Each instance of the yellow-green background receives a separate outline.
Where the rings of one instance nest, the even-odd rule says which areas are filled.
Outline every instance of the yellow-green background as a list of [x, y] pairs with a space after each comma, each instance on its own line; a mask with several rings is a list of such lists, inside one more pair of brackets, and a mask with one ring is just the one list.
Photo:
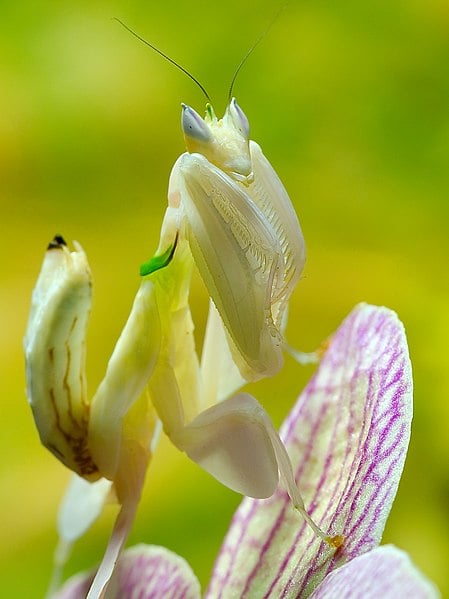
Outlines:
[[[41, 598], [47, 583], [55, 537], [55, 513], [69, 473], [40, 445], [24, 395], [24, 374], [21, 344], [31, 294], [46, 244], [56, 232], [81, 242], [88, 254], [95, 279], [94, 307], [88, 337], [88, 370], [91, 393], [100, 380], [139, 283], [138, 266], [155, 250], [171, 166], [184, 148], [179, 123], [181, 100], [203, 111], [204, 99], [192, 82], [130, 36], [109, 18], [117, 15], [194, 72], [209, 90], [219, 114], [224, 110], [229, 80], [238, 61], [278, 8], [278, 2], [144, 2], [25, 2], [0, 2], [0, 469], [0, 596]], [[234, 92], [250, 120], [253, 138], [259, 141], [285, 183], [300, 216], [308, 246], [307, 270], [291, 305], [289, 339], [299, 349], [314, 349], [360, 300], [389, 306], [397, 311], [407, 328], [415, 380], [415, 418], [407, 465], [384, 539], [408, 551], [415, 562], [447, 592], [449, 484], [448, 266], [449, 116], [449, 3], [445, 0], [309, 0], [291, 2], [241, 71]], [[154, 460], [130, 541], [164, 544], [187, 558], [205, 585], [220, 542], [239, 497], [214, 481], [163, 441]], [[287, 359], [285, 372], [253, 389], [279, 425], [311, 373]], [[76, 549], [68, 572], [92, 566], [102, 555], [114, 513], [112, 507]], [[205, 300], [198, 285], [194, 289], [195, 312], [201, 330]]]

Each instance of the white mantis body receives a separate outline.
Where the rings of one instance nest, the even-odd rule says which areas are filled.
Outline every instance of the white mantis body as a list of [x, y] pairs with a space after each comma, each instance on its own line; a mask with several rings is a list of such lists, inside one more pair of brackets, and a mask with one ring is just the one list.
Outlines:
[[[282, 367], [282, 338], [281, 327], [283, 311], [304, 264], [304, 244], [297, 218], [285, 190], [257, 144], [249, 141], [249, 126], [246, 118], [233, 98], [222, 120], [217, 119], [211, 106], [207, 106], [205, 121], [190, 107], [183, 105], [182, 124], [188, 150], [175, 163], [170, 177], [168, 209], [160, 249], [166, 249], [167, 240], [178, 236], [178, 245], [185, 238], [212, 300], [209, 325], [198, 381], [184, 386], [176, 375], [176, 363], [172, 369], [177, 383], [173, 395], [173, 405], [180, 401], [181, 407], [195, 405], [195, 401], [183, 400], [183, 395], [194, 389], [198, 397], [191, 419], [167, 417], [165, 406], [159, 406], [163, 388], [155, 389], [150, 378], [150, 388], [154, 404], [169, 436], [176, 445], [226, 485], [244, 494], [256, 497], [269, 497], [276, 489], [279, 469], [284, 478], [291, 476], [282, 467], [287, 457], [270, 421], [260, 405], [251, 396], [244, 394], [228, 399], [244, 381], [274, 375]], [[186, 356], [178, 355], [183, 362]]]
[[[283, 325], [286, 305], [303, 269], [305, 258], [304, 242], [298, 220], [283, 185], [255, 142], [249, 140], [248, 120], [233, 98], [219, 121], [208, 104], [204, 120], [189, 106], [182, 106], [182, 125], [188, 151], [177, 159], [170, 177], [168, 203], [157, 254], [141, 268], [143, 279], [128, 320], [113, 353], [104, 378], [91, 402], [87, 401], [84, 371], [84, 341], [90, 305], [90, 273], [84, 253], [79, 246], [71, 253], [59, 236], [50, 244], [33, 297], [33, 304], [25, 340], [29, 399], [42, 442], [67, 466], [88, 481], [108, 478], [122, 507], [109, 547], [88, 597], [102, 597], [132, 522], [140, 494], [158, 418], [174, 444], [225, 485], [245, 495], [262, 498], [273, 495], [280, 475], [293, 502], [318, 536], [337, 547], [343, 541], [339, 536], [329, 537], [310, 519], [296, 485], [288, 455], [264, 408], [250, 395], [236, 392], [246, 382], [277, 374], [282, 365]], [[195, 350], [189, 300], [190, 275], [196, 265], [211, 298], [208, 324], [200, 363]], [[82, 523], [70, 538], [76, 538], [84, 528]]]

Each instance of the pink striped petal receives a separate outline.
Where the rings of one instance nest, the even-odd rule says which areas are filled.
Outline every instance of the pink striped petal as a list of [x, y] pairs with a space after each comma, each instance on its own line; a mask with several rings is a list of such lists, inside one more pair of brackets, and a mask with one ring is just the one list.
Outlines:
[[[199, 599], [201, 595], [199, 582], [186, 561], [174, 553], [162, 547], [145, 545], [141, 544], [126, 550], [119, 559], [115, 572], [106, 593], [106, 599]], [[93, 574], [82, 574], [71, 578], [55, 596], [54, 599], [85, 599], [93, 579]]]
[[440, 595], [437, 589], [414, 565], [407, 554], [393, 546], [387, 545], [375, 549], [363, 555], [356, 558], [328, 575], [311, 596], [311, 599], [333, 599], [337, 598], [352, 599], [397, 599], [402, 596], [408, 599], [437, 599]]
[[335, 568], [378, 545], [394, 498], [402, 471], [409, 439], [412, 414], [412, 385], [411, 370], [404, 330], [396, 315], [388, 309], [363, 304], [356, 307], [335, 333], [318, 369], [284, 424], [281, 433], [291, 458], [299, 488], [310, 513], [323, 529], [335, 534], [342, 533], [345, 537], [344, 545], [336, 551], [319, 540], [293, 509], [286, 493], [280, 489], [268, 500], [244, 499], [236, 513], [215, 566], [211, 582], [206, 596], [212, 599], [238, 597], [307, 597], [328, 573]]

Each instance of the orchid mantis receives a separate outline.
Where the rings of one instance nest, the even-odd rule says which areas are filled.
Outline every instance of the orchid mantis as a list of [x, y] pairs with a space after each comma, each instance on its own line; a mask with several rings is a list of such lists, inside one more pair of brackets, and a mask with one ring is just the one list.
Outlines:
[[[114, 350], [104, 378], [91, 402], [87, 398], [84, 369], [86, 328], [91, 299], [90, 272], [84, 252], [77, 243], [72, 253], [59, 235], [50, 243], [35, 291], [25, 341], [28, 396], [42, 443], [69, 468], [89, 482], [106, 479], [102, 494], [111, 488], [122, 507], [105, 557], [88, 597], [102, 597], [133, 520], [159, 421], [173, 444], [226, 486], [247, 496], [269, 498], [278, 486], [279, 474], [295, 506], [318, 536], [337, 548], [342, 542], [341, 536], [329, 537], [308, 515], [295, 481], [289, 458], [278, 434], [262, 406], [248, 393], [236, 393], [246, 382], [276, 375], [283, 365], [283, 331], [287, 304], [305, 263], [305, 245], [299, 222], [285, 189], [257, 143], [250, 141], [248, 119], [233, 98], [221, 120], [217, 118], [211, 105], [207, 103], [205, 119], [187, 105], [182, 105], [182, 124], [187, 150], [176, 162], [170, 176], [167, 207], [157, 252], [141, 269], [142, 281], [128, 320]], [[197, 268], [210, 296], [210, 309], [201, 362], [196, 354], [189, 302], [190, 279], [193, 268]]]
[[[167, 433], [175, 445], [219, 480], [236, 491], [255, 497], [269, 497], [278, 484], [278, 471], [286, 482], [294, 504], [304, 510], [294, 482], [287, 455], [267, 415], [255, 399], [245, 393], [229, 398], [244, 381], [274, 375], [282, 367], [282, 320], [285, 307], [304, 264], [304, 242], [297, 218], [285, 190], [256, 143], [249, 141], [249, 125], [245, 116], [233, 98], [222, 120], [218, 120], [211, 106], [207, 105], [205, 121], [189, 106], [182, 106], [182, 125], [188, 151], [177, 160], [171, 174], [169, 188], [169, 206], [166, 214], [160, 251], [170, 248], [170, 239], [177, 239], [179, 244], [187, 242], [190, 250], [184, 259], [189, 261], [191, 253], [211, 297], [209, 327], [202, 358], [202, 369], [190, 363], [187, 384], [183, 379], [189, 354], [176, 352], [177, 332], [166, 336], [168, 346], [160, 354], [172, 356], [170, 361], [163, 357], [162, 372], [150, 378], [149, 386], [155, 407]], [[184, 406], [192, 406], [190, 422], [183, 414]], [[167, 414], [167, 403], [179, 406], [175, 413]], [[172, 397], [168, 403], [167, 379], [172, 381]], [[194, 371], [199, 372], [199, 378], [191, 379]], [[213, 361], [223, 368], [210, 367]]]

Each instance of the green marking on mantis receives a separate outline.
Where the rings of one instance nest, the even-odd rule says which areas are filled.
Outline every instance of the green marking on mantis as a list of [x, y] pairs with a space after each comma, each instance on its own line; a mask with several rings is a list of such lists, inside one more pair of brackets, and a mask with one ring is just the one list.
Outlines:
[[214, 110], [211, 104], [207, 102], [206, 107], [206, 112], [209, 118], [212, 120], [215, 118], [216, 118]]
[[165, 267], [169, 264], [173, 257], [177, 244], [178, 236], [176, 236], [174, 243], [162, 254], [154, 256], [140, 266], [140, 276], [146, 276], [160, 269]]

